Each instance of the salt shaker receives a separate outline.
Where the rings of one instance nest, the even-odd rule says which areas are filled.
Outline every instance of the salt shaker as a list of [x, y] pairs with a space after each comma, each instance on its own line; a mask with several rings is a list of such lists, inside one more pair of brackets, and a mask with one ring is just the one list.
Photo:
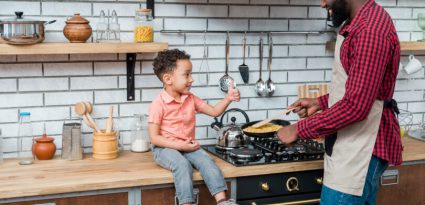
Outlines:
[[118, 16], [115, 10], [113, 10], [111, 15], [111, 22], [109, 23], [108, 36], [108, 40], [111, 41], [115, 41], [120, 42], [120, 24], [118, 22]]
[[96, 42], [100, 42], [106, 40], [107, 40], [108, 25], [106, 21], [105, 11], [101, 10], [98, 24], [96, 26]]

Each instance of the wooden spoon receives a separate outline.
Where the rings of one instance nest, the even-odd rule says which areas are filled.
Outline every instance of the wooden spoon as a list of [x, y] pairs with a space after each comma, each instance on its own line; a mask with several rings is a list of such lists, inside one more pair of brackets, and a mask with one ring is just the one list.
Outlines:
[[75, 111], [78, 115], [82, 116], [82, 117], [84, 121], [89, 127], [93, 128], [96, 132], [100, 132], [100, 130], [97, 126], [92, 118], [88, 113], [90, 110], [90, 112], [92, 111], [92, 107], [89, 102], [89, 106], [86, 106], [87, 102], [79, 102], [75, 104]]
[[106, 122], [106, 132], [107, 134], [111, 133], [113, 125], [113, 121], [112, 117], [113, 113], [113, 107], [112, 104], [109, 108], [109, 114], [108, 118]]
[[279, 113], [275, 115], [270, 118], [264, 120], [254, 124], [250, 127], [257, 128], [258, 128], [265, 125], [269, 123], [273, 120], [277, 118], [281, 115], [286, 115], [288, 114], [296, 108], [292, 108], [290, 109], [286, 109]]

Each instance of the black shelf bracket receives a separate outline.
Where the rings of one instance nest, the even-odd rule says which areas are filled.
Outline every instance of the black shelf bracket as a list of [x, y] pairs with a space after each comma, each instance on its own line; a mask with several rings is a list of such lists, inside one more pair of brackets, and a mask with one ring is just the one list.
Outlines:
[[127, 53], [126, 58], [127, 76], [127, 101], [134, 101], [135, 99], [135, 66], [137, 53]]
[[152, 17], [155, 18], [154, 2], [154, 1], [155, 0], [147, 0], [146, 3], [146, 8], [153, 10], [152, 11]]

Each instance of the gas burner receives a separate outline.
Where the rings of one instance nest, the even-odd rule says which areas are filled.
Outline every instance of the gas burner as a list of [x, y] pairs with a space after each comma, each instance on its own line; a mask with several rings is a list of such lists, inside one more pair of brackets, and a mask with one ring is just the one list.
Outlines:
[[229, 156], [233, 158], [242, 159], [247, 159], [251, 160], [257, 159], [263, 157], [263, 155], [261, 151], [255, 149], [243, 148], [242, 149], [238, 149], [230, 150], [229, 152]]
[[204, 145], [202, 146], [205, 150], [230, 163], [236, 166], [242, 166], [266, 164], [277, 163], [281, 163], [297, 161], [319, 160], [323, 159], [324, 153], [324, 147], [322, 143], [310, 140], [300, 140], [291, 145], [287, 145], [280, 142], [278, 139], [262, 138], [251, 138], [250, 144], [246, 147], [234, 148], [230, 148], [213, 145]]

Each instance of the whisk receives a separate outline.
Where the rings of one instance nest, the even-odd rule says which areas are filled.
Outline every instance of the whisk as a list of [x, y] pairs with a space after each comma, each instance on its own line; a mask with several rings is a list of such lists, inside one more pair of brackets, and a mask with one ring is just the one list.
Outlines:
[[[206, 37], [206, 32], [204, 32], [203, 39], [203, 57], [200, 64], [198, 78], [200, 86], [201, 85], [208, 85], [209, 83], [209, 70], [210, 70], [208, 62], [207, 54]], [[202, 73], [204, 72], [206, 73], [206, 77], [204, 80]]]

